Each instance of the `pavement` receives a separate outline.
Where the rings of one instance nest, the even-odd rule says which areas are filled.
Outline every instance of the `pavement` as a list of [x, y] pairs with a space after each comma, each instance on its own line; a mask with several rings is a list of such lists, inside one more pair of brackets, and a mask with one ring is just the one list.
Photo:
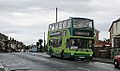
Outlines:
[[6, 67], [5, 67], [0, 61], [0, 71], [11, 71]]
[[107, 63], [113, 64], [114, 63], [113, 59], [109, 58], [94, 58], [94, 61], [98, 62]]
[[3, 67], [2, 63], [0, 63], [0, 71], [5, 71], [4, 66]]

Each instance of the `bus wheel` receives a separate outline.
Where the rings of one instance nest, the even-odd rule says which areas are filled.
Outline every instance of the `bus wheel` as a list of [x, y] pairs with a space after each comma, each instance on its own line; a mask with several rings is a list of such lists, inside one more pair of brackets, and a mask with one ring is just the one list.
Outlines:
[[64, 50], [62, 50], [61, 53], [61, 57], [63, 60], [64, 56]]
[[53, 57], [53, 54], [51, 49], [49, 53], [50, 57]]

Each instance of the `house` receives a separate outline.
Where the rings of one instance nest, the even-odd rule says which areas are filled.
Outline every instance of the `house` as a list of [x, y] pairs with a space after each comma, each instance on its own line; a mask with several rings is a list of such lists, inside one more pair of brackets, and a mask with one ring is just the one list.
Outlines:
[[100, 41], [95, 42], [94, 46], [97, 47], [110, 47], [111, 45], [112, 44], [108, 41], [104, 41], [98, 40]]
[[100, 31], [96, 29], [95, 30], [95, 42], [98, 42], [99, 40], [99, 35]]
[[112, 43], [112, 47], [120, 47], [120, 18], [112, 22], [112, 24], [109, 29], [110, 35], [110, 42]]

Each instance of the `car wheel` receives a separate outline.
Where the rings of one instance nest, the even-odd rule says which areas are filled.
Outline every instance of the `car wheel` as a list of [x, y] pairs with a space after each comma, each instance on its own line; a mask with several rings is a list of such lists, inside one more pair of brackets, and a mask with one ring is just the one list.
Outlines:
[[118, 68], [119, 66], [119, 64], [117, 60], [114, 60], [114, 64], [115, 68]]

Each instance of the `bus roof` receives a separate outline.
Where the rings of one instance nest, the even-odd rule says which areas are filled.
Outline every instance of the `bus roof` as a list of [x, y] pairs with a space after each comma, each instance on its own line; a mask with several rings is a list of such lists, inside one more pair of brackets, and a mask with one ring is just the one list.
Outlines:
[[71, 19], [77, 19], [88, 20], [92, 21], [94, 20], [86, 18], [78, 17], [68, 17]]
[[[79, 19], [83, 20], [94, 21], [91, 19], [79, 17], [69, 17], [69, 19], [67, 19], [57, 22], [57, 23], [68, 20], [73, 19]], [[56, 23], [50, 23], [52, 24], [48, 24], [51, 25]]]
[[70, 38], [75, 38], [78, 39], [76, 38], [81, 39], [83, 38], [84, 39], [94, 39], [94, 37], [90, 37], [78, 36], [70, 36]]

